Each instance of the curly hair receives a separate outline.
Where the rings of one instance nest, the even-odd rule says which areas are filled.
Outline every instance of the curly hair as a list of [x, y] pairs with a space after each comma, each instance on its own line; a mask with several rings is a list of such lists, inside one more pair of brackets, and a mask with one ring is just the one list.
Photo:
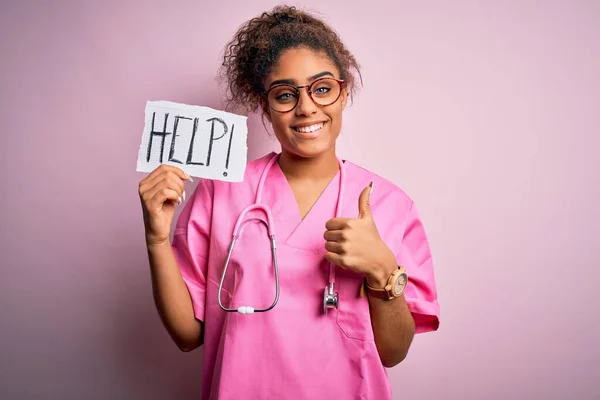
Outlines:
[[277, 6], [270, 12], [265, 12], [245, 23], [237, 32], [225, 48], [220, 74], [227, 84], [227, 105], [240, 106], [251, 112], [261, 107], [261, 97], [264, 91], [264, 81], [276, 64], [282, 52], [291, 48], [306, 47], [318, 52], [324, 52], [337, 67], [340, 73], [340, 78], [344, 80], [350, 97], [356, 92], [356, 81], [355, 72], [360, 78], [360, 66], [355, 58], [344, 45], [336, 32], [321, 20], [292, 6]]

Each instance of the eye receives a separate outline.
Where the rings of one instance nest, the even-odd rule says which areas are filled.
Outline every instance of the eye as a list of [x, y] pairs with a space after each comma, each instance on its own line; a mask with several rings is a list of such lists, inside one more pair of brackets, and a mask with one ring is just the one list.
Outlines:
[[318, 95], [322, 95], [328, 93], [331, 89], [330, 87], [326, 86], [320, 86], [314, 90], [314, 93]]
[[317, 98], [326, 99], [331, 96], [335, 96], [337, 92], [334, 89], [337, 82], [327, 78], [326, 79], [322, 79], [314, 83], [312, 88], [311, 88], [313, 96]]
[[274, 89], [270, 92], [269, 97], [270, 101], [273, 101], [279, 103], [290, 103], [295, 101], [297, 96], [296, 92], [292, 88], [283, 86], [282, 87], [278, 87]]
[[283, 101], [287, 100], [292, 99], [295, 97], [293, 93], [289, 92], [285, 93], [278, 94], [275, 98], [279, 101]]

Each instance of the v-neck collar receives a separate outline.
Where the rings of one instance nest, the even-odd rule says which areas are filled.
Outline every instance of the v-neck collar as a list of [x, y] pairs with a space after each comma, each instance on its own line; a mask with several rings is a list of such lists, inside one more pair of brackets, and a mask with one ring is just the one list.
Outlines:
[[[274, 216], [278, 223], [277, 232], [286, 245], [299, 248], [320, 251], [324, 248], [324, 242], [323, 235], [326, 222], [335, 216], [340, 184], [340, 170], [335, 174], [303, 219], [301, 218], [299, 208], [293, 190], [279, 164], [275, 162], [269, 174], [265, 186], [269, 186], [269, 189]], [[343, 165], [347, 171], [348, 163]], [[342, 212], [345, 205], [340, 204]], [[347, 181], [348, 174], [346, 173], [345, 180]]]

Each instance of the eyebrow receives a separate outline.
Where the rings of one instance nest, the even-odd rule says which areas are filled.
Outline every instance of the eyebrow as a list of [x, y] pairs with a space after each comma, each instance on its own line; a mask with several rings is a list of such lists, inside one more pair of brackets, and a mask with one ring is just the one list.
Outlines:
[[[282, 79], [280, 80], [276, 80], [272, 82], [269, 86], [269, 88], [275, 85], [280, 84], [286, 84], [295, 85], [296, 81], [292, 79]], [[309, 77], [308, 81], [313, 81], [317, 79], [325, 76], [329, 76], [334, 77], [333, 73], [329, 71], [324, 71], [317, 74], [310, 77]]]

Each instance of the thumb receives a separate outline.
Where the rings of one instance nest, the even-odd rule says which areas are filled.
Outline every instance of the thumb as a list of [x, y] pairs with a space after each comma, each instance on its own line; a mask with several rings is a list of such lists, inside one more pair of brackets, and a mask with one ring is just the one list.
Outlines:
[[371, 218], [370, 199], [370, 195], [373, 189], [373, 182], [371, 182], [370, 185], [365, 188], [361, 193], [359, 197], [359, 219]]

